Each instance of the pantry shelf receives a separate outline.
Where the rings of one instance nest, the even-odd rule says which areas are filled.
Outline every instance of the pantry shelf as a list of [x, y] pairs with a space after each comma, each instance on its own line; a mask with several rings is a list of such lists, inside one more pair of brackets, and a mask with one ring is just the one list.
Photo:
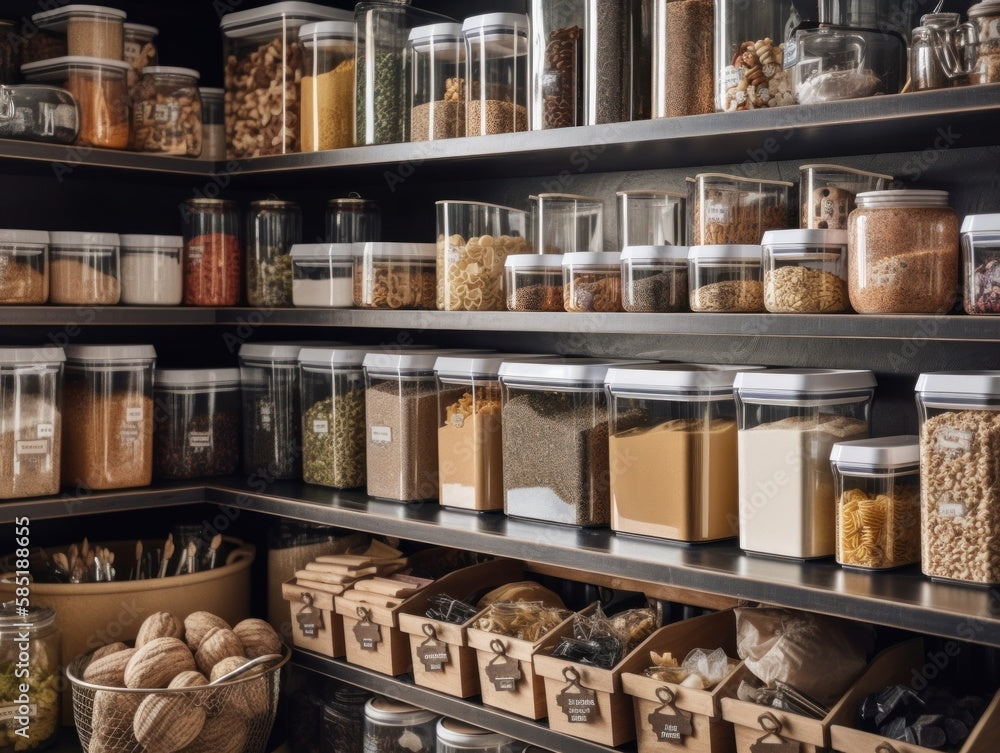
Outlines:
[[55, 177], [62, 179], [79, 167], [90, 168], [102, 168], [183, 175], [207, 178], [213, 174], [216, 166], [212, 161], [85, 146], [51, 144], [9, 139], [0, 139], [0, 160], [31, 161], [42, 163], [51, 163]]
[[32, 521], [70, 517], [200, 504], [205, 501], [205, 488], [203, 484], [180, 483], [176, 484], [162, 484], [152, 487], [107, 491], [82, 491], [78, 493], [67, 491], [57, 496], [6, 501], [0, 502], [0, 524], [9, 524], [22, 517], [27, 517]]

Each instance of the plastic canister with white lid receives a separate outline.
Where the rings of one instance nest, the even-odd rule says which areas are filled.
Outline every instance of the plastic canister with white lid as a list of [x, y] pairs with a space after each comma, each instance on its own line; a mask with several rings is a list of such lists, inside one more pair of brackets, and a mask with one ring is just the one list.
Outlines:
[[124, 234], [120, 236], [121, 274], [121, 302], [125, 304], [177, 306], [181, 303], [183, 296], [183, 274], [182, 263], [183, 237], [178, 235]]
[[49, 235], [46, 231], [5, 229], [0, 231], [0, 303], [28, 305], [46, 303], [49, 293]]
[[74, 232], [55, 231], [49, 234], [50, 256], [50, 302], [60, 304], [87, 305], [116, 305], [120, 299], [120, 236], [114, 233]]

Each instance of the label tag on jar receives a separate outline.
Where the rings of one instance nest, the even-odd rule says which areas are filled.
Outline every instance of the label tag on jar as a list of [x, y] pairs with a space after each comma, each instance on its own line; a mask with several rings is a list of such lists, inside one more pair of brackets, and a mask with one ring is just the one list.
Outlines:
[[938, 431], [935, 444], [938, 451], [950, 454], [954, 454], [967, 453], [971, 451], [974, 437], [974, 433], [972, 431], [949, 427], [945, 427]]
[[454, 413], [451, 417], [451, 422], [452, 426], [460, 430], [464, 425], [465, 419], [464, 415], [460, 413]]
[[37, 425], [37, 439], [46, 439], [54, 437], [54, 424], [50, 423], [41, 423]]
[[16, 453], [19, 455], [43, 455], [49, 452], [49, 440], [21, 440], [16, 442]]
[[318, 434], [329, 434], [329, 421], [325, 419], [317, 419], [313, 421], [312, 427], [313, 433]]
[[126, 421], [131, 423], [142, 422], [144, 412], [142, 406], [131, 406], [126, 408]]
[[948, 495], [944, 495], [939, 501], [937, 511], [939, 516], [943, 518], [955, 518], [964, 517], [966, 513], [964, 504], [957, 502], [952, 502]]
[[189, 447], [197, 449], [208, 448], [211, 446], [211, 432], [192, 432], [188, 435], [189, 439], [188, 441]]
[[420, 644], [417, 649], [417, 657], [424, 667], [427, 672], [444, 672], [444, 665], [450, 662], [447, 644], [437, 639], [433, 625], [424, 624], [424, 633], [428, 635], [427, 639]]
[[138, 440], [140, 433], [140, 429], [136, 422], [132, 421], [125, 421], [120, 425], [119, 434], [119, 439], [122, 444], [131, 444]]
[[783, 50], [783, 68], [788, 69], [793, 68], [797, 63], [799, 56], [799, 45], [793, 40], [787, 40]]
[[708, 222], [723, 224], [728, 224], [730, 221], [730, 210], [728, 206], [721, 204], [709, 204], [706, 209], [705, 214], [705, 220]]
[[391, 427], [385, 426], [371, 426], [371, 440], [373, 444], [380, 445], [384, 445], [391, 444], [392, 440], [392, 431]]

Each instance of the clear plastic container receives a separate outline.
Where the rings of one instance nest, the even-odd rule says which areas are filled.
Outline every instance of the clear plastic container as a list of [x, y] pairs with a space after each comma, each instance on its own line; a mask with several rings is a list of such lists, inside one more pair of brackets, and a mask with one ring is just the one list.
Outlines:
[[920, 560], [921, 525], [920, 500], [920, 457], [918, 436], [910, 435], [851, 441], [834, 444], [830, 458], [836, 486], [837, 509], [836, 525], [837, 531], [836, 560], [841, 566], [871, 570], [888, 569], [912, 564]]
[[1000, 514], [1000, 492], [992, 469], [1000, 452], [1000, 371], [940, 372], [921, 374], [915, 387], [920, 429], [920, 474], [922, 533], [922, 572], [932, 578], [982, 585], [1000, 585], [1000, 530], [995, 522]]
[[837, 165], [817, 164], [800, 165], [800, 226], [805, 229], [848, 229], [848, 215], [856, 208], [855, 199], [857, 194], [872, 191], [882, 191], [893, 180], [893, 176], [875, 173]]
[[789, 228], [789, 190], [794, 184], [785, 181], [763, 180], [716, 173], [704, 173], [688, 179], [688, 207], [693, 245], [726, 244], [759, 244], [765, 231]]
[[616, 531], [687, 542], [702, 542], [735, 537], [738, 533], [737, 428], [733, 384], [737, 371], [759, 367], [711, 366], [696, 364], [654, 364], [643, 366], [610, 369], [605, 379], [611, 415], [609, 449], [610, 466], [611, 528]]
[[340, 346], [333, 348], [304, 348], [299, 352], [302, 416], [302, 458], [303, 480], [307, 483], [339, 488], [357, 488], [365, 485], [365, 458], [366, 444], [364, 359], [368, 348], [364, 346]]
[[544, 193], [528, 197], [531, 203], [533, 237], [536, 252], [540, 254], [559, 254], [581, 252], [599, 252], [604, 250], [603, 239], [603, 202], [599, 198], [557, 193]]
[[371, 242], [358, 247], [364, 249], [354, 259], [354, 305], [363, 308], [386, 309], [434, 309], [436, 293], [436, 244]]
[[51, 303], [81, 305], [116, 305], [120, 298], [120, 237], [115, 233], [53, 232], [49, 234], [50, 244], [50, 286], [49, 299]]
[[153, 395], [156, 409], [154, 433], [154, 475], [162, 479], [184, 479], [237, 473], [239, 465], [241, 402], [239, 368], [226, 369], [156, 370]]
[[1000, 314], [1000, 214], [966, 215], [961, 226], [961, 239], [963, 254], [964, 280], [963, 291], [965, 312], [969, 314]]
[[653, 245], [649, 246], [626, 246], [621, 254], [622, 307], [625, 311], [635, 313], [661, 313], [682, 311], [688, 309], [688, 263], [689, 247], [673, 245]]
[[945, 191], [915, 190], [891, 190], [863, 193], [857, 196], [858, 207], [849, 217], [849, 291], [852, 307], [859, 313], [944, 313], [950, 311], [956, 300], [959, 260], [959, 226], [956, 214], [948, 205], [949, 194]]
[[130, 68], [128, 64], [119, 60], [76, 56], [70, 56], [39, 61], [22, 66], [22, 72], [29, 83], [48, 83], [63, 87], [74, 97], [79, 109], [79, 128], [76, 140], [76, 145], [120, 149], [128, 148], [130, 138], [129, 98], [126, 77]]
[[592, 358], [544, 358], [533, 361], [508, 361], [498, 371], [501, 385], [504, 493], [504, 508], [507, 515], [580, 526], [607, 526], [610, 520], [608, 433], [609, 420], [604, 381], [609, 368], [623, 364], [641, 362]]
[[20, 51], [20, 62], [22, 66], [30, 63], [67, 56], [67, 41], [65, 32], [49, 31], [36, 27], [35, 33], [29, 35], [22, 39], [23, 45]]
[[791, 105], [795, 103], [790, 69], [784, 68], [784, 30], [792, 15], [791, 4], [777, 0], [764, 0], [750, 4], [736, 0], [717, 0], [715, 4], [714, 42], [715, 104], [718, 111], [732, 111]]
[[975, 66], [969, 81], [981, 84], [1000, 82], [1000, 4], [995, 0], [983, 0], [968, 9], [967, 14], [970, 22], [976, 26], [977, 38], [975, 57]]
[[364, 753], [399, 753], [403, 751], [410, 753], [435, 753], [435, 730], [437, 717], [433, 712], [381, 697], [376, 697], [367, 701], [364, 708]]
[[618, 202], [618, 240], [619, 248], [623, 249], [628, 246], [653, 246], [684, 245], [686, 237], [686, 198], [680, 194], [663, 191], [631, 190], [617, 192]]
[[221, 199], [193, 198], [186, 201], [182, 213], [184, 242], [184, 303], [188, 305], [216, 307], [237, 305], [240, 301], [241, 283], [241, 243], [239, 233], [239, 211], [235, 202]]
[[121, 302], [125, 304], [177, 306], [183, 300], [183, 269], [182, 264], [183, 236], [126, 234], [120, 236], [121, 250]]
[[128, 74], [127, 81], [130, 89], [139, 83], [143, 69], [147, 66], [154, 66], [158, 64], [158, 51], [155, 40], [159, 33], [157, 27], [136, 23], [126, 22], [123, 26], [123, 60], [129, 64], [131, 69]]
[[715, 111], [715, 90], [713, 86], [713, 30], [715, 10], [714, 0], [653, 0], [652, 72], [652, 117], [662, 118], [711, 113]]
[[60, 87], [38, 84], [22, 84], [14, 86], [0, 86], [0, 138], [4, 138], [64, 144], [71, 144], [76, 140], [79, 130], [79, 111], [75, 100], [67, 91]]
[[351, 11], [329, 8], [313, 2], [281, 2], [228, 14], [222, 17], [220, 26], [224, 36], [225, 66], [227, 158], [235, 159], [300, 152], [300, 82], [305, 72], [302, 46], [299, 40], [299, 31], [306, 23], [330, 20], [351, 21]]
[[298, 32], [304, 58], [304, 71], [301, 82], [301, 151], [308, 152], [348, 147], [354, 144], [354, 89], [356, 72], [355, 59], [354, 24], [349, 21], [322, 21], [303, 25]]
[[70, 345], [65, 348], [66, 360], [62, 405], [63, 431], [61, 476], [63, 485], [75, 490], [97, 490], [145, 486], [150, 484], [152, 477], [154, 416], [152, 394], [153, 372], [156, 353], [152, 345]]
[[200, 73], [194, 69], [152, 65], [146, 67], [137, 86], [130, 88], [132, 108], [131, 150], [179, 156], [197, 157], [201, 154], [203, 141], [202, 126], [202, 103], [197, 83]]
[[357, 252], [356, 244], [351, 243], [298, 244], [292, 247], [290, 254], [293, 268], [292, 291], [292, 304], [299, 307], [349, 308], [353, 306], [353, 278], [354, 258]]
[[778, 230], [765, 233], [763, 239], [764, 301], [767, 311], [773, 313], [841, 313], [849, 310], [847, 282], [847, 230]]
[[225, 89], [216, 87], [199, 87], [199, 92], [202, 104], [202, 150], [200, 155], [201, 159], [224, 162], [226, 156], [225, 105]]
[[0, 230], [0, 304], [32, 305], [45, 303], [49, 295], [49, 235], [46, 231], [28, 230]]
[[[59, 661], [62, 654], [61, 635], [55, 624], [55, 611], [50, 606], [42, 606], [32, 603], [23, 614], [17, 600], [0, 604], [0, 662], [17, 682], [6, 682], [0, 692], [0, 707], [14, 713], [5, 714], [0, 724], [0, 739], [15, 741], [6, 745], [7, 749], [23, 751], [40, 750], [57, 741], [60, 733], [60, 689], [62, 685], [62, 672]], [[30, 703], [25, 705], [23, 701], [26, 687]], [[27, 721], [21, 716], [27, 708]]]
[[465, 104], [466, 97], [465, 86], [466, 65], [465, 56], [465, 42], [460, 23], [439, 23], [414, 28], [410, 31], [407, 47], [408, 64], [410, 79], [410, 141], [424, 141], [465, 136], [466, 125]]
[[563, 281], [564, 291], [563, 295], [564, 307], [567, 312], [622, 312], [622, 283], [621, 254], [614, 252], [581, 252], [564, 254], [562, 258]]
[[490, 13], [467, 18], [462, 25], [467, 47], [467, 64], [466, 135], [473, 136], [527, 131], [530, 127], [529, 102], [529, 70], [530, 56], [529, 21], [527, 16], [514, 13]]
[[506, 306], [508, 311], [540, 311], [559, 312], [564, 311], [562, 267], [562, 254], [525, 254], [506, 257], [504, 270]]
[[706, 245], [690, 247], [688, 258], [689, 268], [689, 306], [695, 312], [735, 313], [765, 312], [763, 288], [762, 251], [760, 245]]
[[381, 240], [381, 213], [376, 201], [363, 199], [356, 192], [347, 197], [328, 200], [325, 216], [325, 242], [330, 243], [362, 243]]
[[436, 301], [438, 310], [495, 311], [504, 310], [503, 278], [505, 261], [509, 256], [531, 253], [532, 249], [527, 237], [527, 213], [513, 208], [479, 202], [437, 201], [437, 294]]
[[801, 559], [819, 558], [836, 553], [836, 497], [829, 456], [835, 442], [869, 437], [871, 404], [876, 380], [870, 371], [821, 369], [778, 369], [766, 371], [739, 372], [734, 383], [738, 418], [739, 515], [740, 547], [749, 553]]
[[249, 305], [259, 307], [288, 307], [292, 305], [292, 262], [290, 251], [293, 245], [301, 241], [302, 229], [302, 213], [297, 203], [272, 199], [251, 202], [248, 220], [247, 243], [247, 300]]
[[436, 736], [436, 753], [508, 753], [516, 748], [515, 741], [510, 737], [470, 725], [464, 722], [448, 718], [442, 718], [437, 721]]
[[32, 21], [38, 28], [65, 33], [68, 56], [83, 56], [122, 61], [123, 51], [125, 11], [105, 6], [77, 4], [71, 4], [37, 13], [32, 16]]
[[47, 496], [58, 493], [60, 486], [61, 409], [63, 365], [65, 358], [63, 350], [57, 347], [24, 348], [20, 347], [0, 347], [0, 499]]

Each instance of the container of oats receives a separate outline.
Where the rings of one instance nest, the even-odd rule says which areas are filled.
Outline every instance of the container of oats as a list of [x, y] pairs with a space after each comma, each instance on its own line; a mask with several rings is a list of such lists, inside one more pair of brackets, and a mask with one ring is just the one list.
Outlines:
[[504, 270], [506, 303], [508, 311], [536, 311], [559, 312], [564, 311], [563, 297], [562, 254], [524, 254], [507, 257]]
[[703, 173], [687, 179], [689, 223], [692, 245], [713, 244], [759, 244], [765, 231], [789, 228], [789, 191], [795, 184], [785, 181], [756, 179], [718, 173]]
[[563, 297], [564, 307], [567, 312], [622, 312], [622, 283], [621, 254], [614, 252], [578, 252], [564, 254], [562, 258], [563, 282], [564, 292]]
[[1000, 493], [993, 468], [1000, 451], [1000, 371], [968, 371], [964, 372], [938, 372], [921, 374], [915, 387], [920, 427], [920, 473], [922, 528], [922, 567], [924, 574], [934, 578], [981, 585], [1000, 585]]
[[649, 245], [645, 246], [626, 246], [621, 252], [622, 304], [625, 311], [634, 313], [673, 312], [686, 310], [688, 306], [688, 263], [689, 247], [672, 245]]
[[763, 291], [762, 252], [760, 245], [706, 245], [690, 247], [688, 256], [689, 304], [693, 312], [737, 313], [765, 312]]
[[68, 232], [50, 232], [50, 302], [58, 304], [87, 305], [109, 305], [118, 304], [120, 297], [120, 236], [114, 233]]
[[893, 176], [832, 164], [808, 164], [800, 166], [800, 226], [805, 229], [847, 229], [848, 216], [856, 207], [855, 198], [857, 194], [872, 191], [882, 191], [893, 180]]
[[369, 242], [358, 246], [361, 252], [354, 257], [354, 272], [353, 277], [354, 305], [361, 308], [378, 309], [434, 309], [436, 294], [436, 267], [437, 251], [436, 244], [387, 242]]
[[963, 255], [964, 281], [964, 308], [967, 314], [1000, 314], [1000, 214], [966, 215], [961, 228], [961, 239]]
[[772, 230], [765, 233], [762, 241], [764, 300], [767, 311], [773, 313], [841, 313], [849, 310], [847, 283], [847, 230], [796, 230]]
[[45, 303], [49, 293], [49, 234], [43, 230], [0, 230], [0, 304], [11, 304], [28, 305]]

